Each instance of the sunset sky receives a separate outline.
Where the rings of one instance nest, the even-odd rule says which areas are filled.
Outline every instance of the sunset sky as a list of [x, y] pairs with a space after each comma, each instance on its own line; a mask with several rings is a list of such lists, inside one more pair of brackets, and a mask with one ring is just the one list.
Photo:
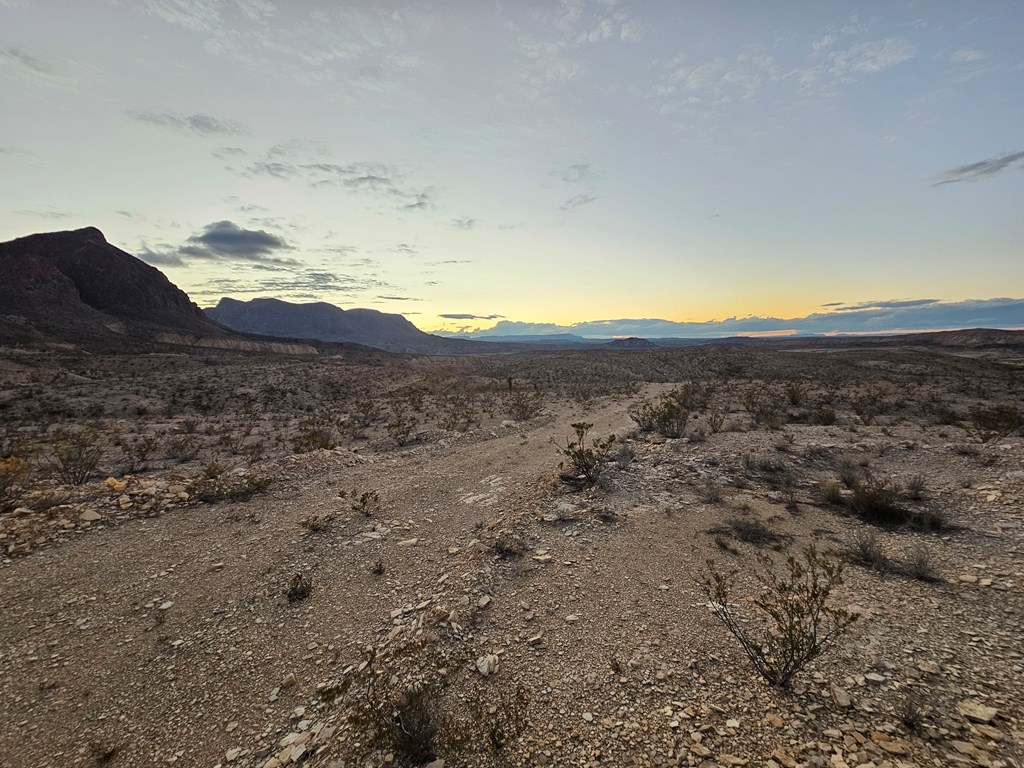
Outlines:
[[683, 335], [790, 330], [822, 332], [1024, 325], [1024, 5], [1019, 2], [780, 2], [576, 0], [524, 2], [331, 2], [324, 0], [0, 0], [0, 241], [39, 231], [97, 226], [110, 241], [158, 267], [202, 305], [261, 296], [399, 311], [425, 330], [495, 328], [494, 333], [571, 331], [591, 335]]

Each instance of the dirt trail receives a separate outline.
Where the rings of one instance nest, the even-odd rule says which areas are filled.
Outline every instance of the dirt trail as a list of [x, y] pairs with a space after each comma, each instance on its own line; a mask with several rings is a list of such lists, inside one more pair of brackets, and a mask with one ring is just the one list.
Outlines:
[[[630, 422], [621, 401], [585, 413], [564, 411], [540, 420], [540, 426], [495, 430], [495, 437], [456, 436], [449, 445], [423, 445], [392, 453], [326, 455], [318, 468], [296, 460], [292, 477], [274, 487], [268, 495], [243, 503], [193, 506], [85, 534], [0, 569], [0, 670], [9, 682], [0, 715], [4, 762], [12, 767], [92, 765], [109, 752], [120, 765], [213, 765], [231, 748], [279, 727], [329, 673], [388, 622], [390, 610], [420, 600], [459, 560], [478, 529], [498, 514], [511, 512], [558, 463], [552, 440], [571, 435], [570, 423], [581, 417], [595, 424], [595, 435], [624, 429]], [[377, 489], [382, 503], [371, 519], [354, 514], [338, 491]], [[293, 573], [311, 574], [314, 590], [309, 599], [290, 605], [281, 595]], [[305, 518], [334, 512], [338, 518], [322, 533], [310, 533], [299, 524]], [[385, 571], [378, 577], [368, 570], [379, 559]]]

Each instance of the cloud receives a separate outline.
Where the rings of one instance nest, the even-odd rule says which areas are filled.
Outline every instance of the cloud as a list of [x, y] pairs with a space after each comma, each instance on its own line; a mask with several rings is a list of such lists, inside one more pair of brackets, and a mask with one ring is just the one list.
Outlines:
[[985, 160], [953, 168], [943, 172], [933, 186], [966, 181], [977, 181], [998, 174], [1018, 161], [1024, 160], [1024, 150], [993, 157]]
[[0, 61], [4, 61], [15, 65], [25, 69], [34, 74], [49, 77], [53, 75], [53, 69], [42, 60], [28, 54], [19, 48], [15, 47], [0, 48]]
[[476, 225], [478, 223], [476, 219], [470, 218], [457, 218], [451, 220], [450, 224], [454, 229], [465, 230], [473, 229]]
[[160, 267], [185, 267], [186, 263], [182, 256], [175, 252], [171, 251], [154, 251], [144, 245], [136, 254], [139, 259], [153, 266]]
[[581, 183], [596, 180], [597, 176], [589, 164], [582, 163], [572, 165], [560, 172], [562, 180], [569, 183]]
[[226, 135], [239, 135], [247, 133], [246, 129], [239, 124], [232, 121], [219, 118], [203, 113], [184, 114], [172, 112], [131, 111], [130, 115], [137, 120], [162, 127], [166, 127], [203, 136]]
[[379, 295], [375, 298], [382, 300], [393, 301], [422, 301], [422, 299], [413, 297], [400, 296], [392, 295]]
[[[580, 336], [603, 338], [622, 336], [637, 336], [651, 338], [711, 338], [787, 332], [805, 334], [877, 334], [963, 328], [1024, 328], [1024, 298], [997, 298], [946, 302], [929, 299], [870, 302], [859, 303], [846, 310], [819, 312], [796, 318], [781, 318], [756, 316], [734, 317], [704, 322], [680, 322], [654, 318], [637, 319], [629, 318], [590, 321], [567, 325], [501, 320], [491, 328], [469, 334], [478, 337], [506, 335], [573, 333]], [[440, 315], [447, 319], [494, 319], [484, 316]]]
[[202, 234], [189, 237], [188, 242], [193, 244], [187, 248], [195, 248], [219, 257], [240, 258], [258, 261], [274, 252], [292, 249], [281, 237], [262, 230], [247, 230], [230, 221], [224, 220], [206, 225]]
[[48, 62], [27, 53], [19, 47], [5, 47], [0, 49], [0, 66], [5, 65], [11, 66], [18, 73], [44, 85], [55, 86], [65, 86], [70, 85], [72, 81]]
[[832, 73], [839, 77], [846, 77], [853, 73], [862, 74], [871, 74], [880, 72], [913, 58], [916, 53], [916, 47], [906, 39], [890, 38], [885, 40], [861, 43], [841, 51], [835, 51], [829, 54]]
[[836, 303], [822, 306], [832, 306], [837, 307], [837, 311], [853, 311], [866, 309], [897, 308], [922, 306], [939, 302], [935, 299], [917, 299], [913, 300], [891, 300], [885, 301], [863, 302], [853, 305], [846, 305], [843, 303]]
[[587, 194], [578, 194], [567, 200], [560, 207], [561, 210], [566, 211], [572, 210], [591, 203], [599, 199], [598, 196]]
[[949, 60], [956, 63], [968, 63], [982, 60], [987, 58], [988, 54], [984, 51], [976, 49], [960, 49], [950, 55]]
[[72, 214], [65, 212], [53, 210], [46, 210], [46, 211], [26, 209], [12, 211], [16, 214], [54, 220], [65, 219], [72, 218]]
[[310, 147], [300, 141], [272, 146], [263, 159], [257, 160], [240, 172], [244, 176], [262, 175], [285, 179], [302, 178], [313, 188], [338, 187], [352, 193], [376, 198], [395, 204], [399, 210], [415, 211], [434, 208], [435, 188], [410, 185], [406, 180], [406, 175], [390, 165], [375, 161], [360, 161], [347, 164], [341, 164], [328, 161], [325, 150], [317, 146]]
[[358, 294], [368, 290], [394, 288], [390, 284], [373, 276], [348, 274], [330, 271], [307, 269], [298, 269], [260, 277], [254, 275], [214, 278], [189, 291], [193, 298], [214, 299], [227, 295], [265, 295], [280, 298], [313, 298], [325, 301], [325, 294]]
[[190, 236], [183, 245], [176, 247], [164, 244], [158, 251], [143, 245], [141, 258], [152, 265], [173, 266], [184, 266], [191, 260], [243, 263], [277, 270], [299, 266], [298, 260], [277, 255], [293, 249], [282, 237], [263, 230], [245, 229], [230, 221], [224, 220], [208, 224], [200, 234]]
[[483, 320], [492, 320], [504, 318], [502, 317], [504, 316], [495, 314], [487, 315], [479, 315], [468, 313], [446, 313], [438, 315], [438, 316], [445, 319], [464, 320], [472, 320], [476, 319]]

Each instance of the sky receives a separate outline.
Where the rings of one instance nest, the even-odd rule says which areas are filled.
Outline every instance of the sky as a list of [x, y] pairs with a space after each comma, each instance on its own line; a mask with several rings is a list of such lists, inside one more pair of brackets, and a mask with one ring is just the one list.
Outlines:
[[162, 270], [201, 306], [262, 296], [399, 312], [427, 331], [497, 334], [570, 332], [599, 336], [919, 330], [975, 326], [1024, 328], [1024, 6], [1019, 0], [839, 2], [548, 0], [418, 2], [293, 0], [0, 0], [0, 241], [35, 232], [97, 226], [109, 240]]

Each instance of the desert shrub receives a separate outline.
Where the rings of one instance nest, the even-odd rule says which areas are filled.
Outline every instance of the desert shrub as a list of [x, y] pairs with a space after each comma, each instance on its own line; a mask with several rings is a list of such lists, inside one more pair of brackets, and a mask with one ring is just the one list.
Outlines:
[[153, 456], [159, 446], [160, 440], [159, 434], [143, 434], [134, 439], [121, 441], [120, 446], [122, 460], [125, 472], [130, 473], [136, 473], [142, 470], [145, 465]]
[[905, 574], [917, 580], [929, 582], [939, 581], [939, 577], [931, 550], [924, 544], [920, 544], [911, 548], [903, 558], [902, 569]]
[[848, 489], [854, 488], [862, 478], [863, 471], [860, 465], [854, 459], [847, 457], [840, 459], [837, 465], [837, 471], [841, 483]]
[[848, 502], [853, 512], [866, 521], [878, 523], [894, 523], [907, 521], [907, 512], [897, 505], [900, 494], [899, 486], [890, 479], [867, 474], [854, 484]]
[[354, 438], [365, 438], [366, 430], [374, 425], [381, 417], [381, 409], [372, 398], [361, 398], [355, 402], [349, 410], [347, 419], [342, 424], [343, 428]]
[[910, 688], [899, 701], [896, 707], [896, 714], [901, 723], [910, 731], [916, 733], [922, 729], [926, 707], [924, 696], [917, 691]]
[[472, 392], [460, 388], [456, 388], [446, 393], [441, 401], [442, 413], [439, 425], [446, 430], [464, 432], [474, 427], [480, 427], [482, 420], [478, 399]]
[[714, 435], [722, 431], [725, 421], [725, 412], [723, 408], [719, 406], [715, 406], [709, 409], [706, 419], [709, 431]]
[[568, 460], [570, 474], [562, 479], [580, 482], [588, 486], [595, 484], [602, 473], [609, 453], [616, 439], [614, 434], [602, 439], [593, 439], [588, 447], [586, 439], [589, 431], [594, 425], [586, 422], [571, 423], [577, 439], [568, 441], [564, 446], [556, 444], [561, 454]]
[[833, 481], [824, 481], [819, 486], [819, 492], [823, 500], [828, 503], [836, 505], [843, 504], [845, 500], [843, 492], [843, 487], [839, 482]]
[[801, 560], [792, 554], [786, 557], [784, 575], [777, 574], [769, 557], [762, 555], [758, 558], [761, 567], [758, 576], [763, 591], [752, 601], [768, 625], [762, 632], [752, 632], [738, 613], [733, 599], [734, 573], [720, 574], [713, 561], [708, 561], [709, 575], [700, 583], [713, 611], [740, 645], [757, 672], [772, 685], [786, 688], [796, 674], [826, 651], [857, 618], [846, 610], [830, 606], [827, 601], [834, 589], [842, 583], [842, 564], [825, 557], [813, 547], [807, 547]]
[[313, 587], [311, 577], [299, 572], [294, 575], [285, 591], [285, 595], [290, 603], [298, 602], [307, 598], [312, 592]]
[[103, 456], [104, 446], [100, 436], [94, 429], [87, 428], [76, 431], [63, 432], [53, 447], [49, 465], [56, 476], [65, 483], [75, 485], [82, 485], [95, 473]]
[[635, 452], [631, 446], [625, 442], [619, 442], [616, 447], [611, 453], [612, 458], [620, 469], [625, 469], [635, 460]]
[[666, 437], [675, 438], [683, 436], [690, 417], [696, 411], [706, 408], [713, 391], [709, 385], [701, 385], [688, 382], [661, 395], [657, 403], [644, 400], [638, 407], [631, 410], [630, 416], [642, 432], [656, 432]]
[[723, 497], [723, 491], [721, 485], [713, 479], [707, 478], [698, 488], [698, 497], [705, 503], [711, 504], [721, 502]]
[[1001, 404], [988, 406], [971, 406], [968, 415], [969, 425], [966, 430], [979, 441], [983, 443], [1000, 440], [1014, 433], [1024, 425], [1024, 421], [1018, 408], [1014, 406]]
[[259, 494], [265, 493], [272, 484], [272, 479], [247, 476], [243, 477], [232, 475], [220, 474], [212, 477], [204, 476], [192, 484], [189, 489], [190, 496], [206, 503], [213, 503], [223, 501], [237, 502], [246, 501]]
[[905, 492], [908, 498], [912, 500], [919, 501], [923, 498], [927, 485], [925, 477], [921, 474], [917, 474], [908, 479], [905, 485]]
[[783, 396], [774, 391], [761, 388], [751, 388], [746, 391], [743, 398], [744, 404], [756, 424], [770, 430], [780, 429], [786, 422], [786, 402]]
[[725, 525], [712, 528], [708, 532], [717, 536], [728, 536], [736, 540], [744, 542], [756, 547], [773, 546], [781, 544], [785, 537], [773, 530], [757, 518], [736, 517], [727, 520]]
[[316, 414], [305, 419], [299, 424], [298, 433], [290, 439], [293, 450], [297, 453], [308, 453], [316, 450], [332, 448], [335, 443], [335, 431], [332, 419], [327, 414]]
[[350, 501], [350, 507], [352, 511], [365, 517], [372, 517], [380, 508], [380, 498], [378, 492], [374, 490], [364, 491], [360, 492], [358, 489], [354, 488], [348, 492], [343, 491], [339, 494], [341, 498], [348, 498]]
[[893, 571], [893, 564], [885, 553], [877, 534], [870, 530], [863, 530], [857, 532], [851, 541], [844, 549], [845, 556], [853, 563], [882, 573], [887, 573]]
[[313, 514], [306, 516], [300, 521], [300, 525], [311, 534], [317, 534], [327, 532], [335, 520], [335, 515], [328, 513], [323, 515]]
[[409, 412], [404, 402], [400, 400], [392, 404], [391, 414], [387, 423], [386, 430], [390, 438], [399, 446], [404, 446], [413, 440], [415, 431], [419, 424], [415, 416]]
[[184, 434], [173, 437], [167, 444], [166, 449], [168, 457], [176, 460], [185, 462], [194, 460], [198, 455], [201, 449], [201, 444], [199, 439], [189, 434]]
[[544, 409], [543, 396], [539, 390], [518, 389], [510, 391], [504, 394], [502, 398], [503, 411], [510, 418], [516, 421], [527, 421], [541, 415]]
[[825, 402], [819, 402], [815, 404], [812, 413], [813, 419], [816, 424], [826, 426], [830, 426], [835, 424], [837, 420], [837, 415], [835, 409], [829, 404]]

